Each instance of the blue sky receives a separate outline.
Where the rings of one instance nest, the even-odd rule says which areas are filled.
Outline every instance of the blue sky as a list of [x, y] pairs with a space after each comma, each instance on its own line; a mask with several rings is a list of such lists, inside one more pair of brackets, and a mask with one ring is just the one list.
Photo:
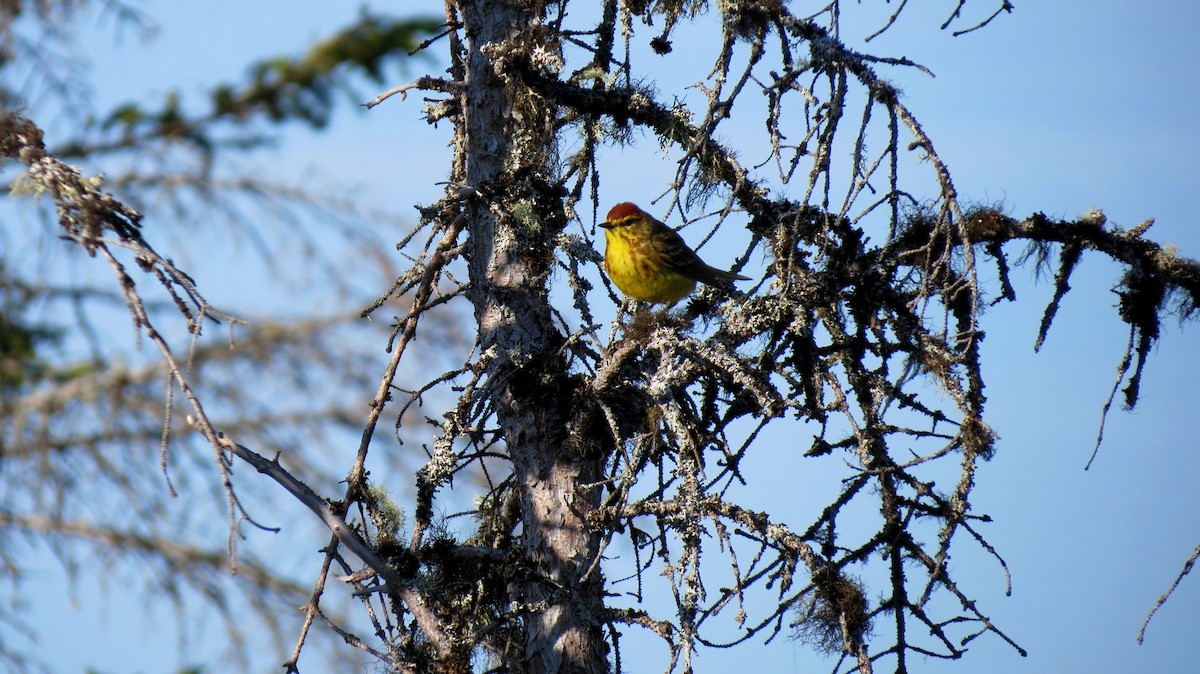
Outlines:
[[[1190, 429], [1200, 388], [1196, 325], [1179, 326], [1171, 319], [1148, 367], [1138, 410], [1110, 414], [1104, 447], [1091, 471], [1083, 471], [1127, 335], [1113, 311], [1114, 266], [1086, 257], [1043, 351], [1031, 351], [1049, 285], [1034, 285], [1029, 267], [1014, 272], [1021, 304], [993, 307], [984, 318], [990, 421], [1002, 438], [995, 459], [981, 468], [973, 503], [996, 520], [984, 530], [1013, 572], [1013, 595], [1004, 597], [1003, 573], [964, 540], [954, 557], [955, 568], [996, 623], [1031, 653], [1026, 659], [992, 636], [978, 639], [962, 662], [913, 662], [913, 671], [951, 672], [1194, 671], [1194, 636], [1200, 624], [1200, 581], [1189, 577], [1151, 625], [1145, 646], [1133, 642], [1141, 621], [1200, 539], [1194, 475], [1200, 474], [1200, 443]], [[880, 71], [897, 86], [950, 167], [965, 201], [1001, 202], [1017, 217], [1036, 211], [1072, 218], [1093, 205], [1105, 209], [1111, 223], [1128, 227], [1154, 216], [1150, 237], [1177, 245], [1184, 255], [1200, 256], [1191, 165], [1200, 153], [1197, 40], [1192, 36], [1200, 11], [1185, 3], [1022, 2], [987, 28], [956, 39], [936, 27], [957, 2], [913, 3], [892, 31], [863, 48], [886, 55], [908, 57], [932, 69], [936, 78], [911, 70]], [[162, 28], [152, 44], [96, 40], [93, 52], [97, 108], [128, 99], [148, 100], [174, 87], [198, 97], [207, 84], [237, 79], [248, 60], [268, 55], [293, 53], [357, 13], [350, 4], [209, 2], [144, 4]], [[419, 96], [392, 100], [370, 112], [342, 111], [324, 134], [288, 129], [284, 144], [255, 158], [261, 170], [288, 181], [317, 172], [361, 187], [362, 198], [411, 218], [411, 205], [435, 200], [448, 165], [448, 125], [429, 130], [419, 120]], [[45, 656], [56, 671], [151, 672], [203, 660], [204, 644], [192, 642], [182, 660], [173, 635], [145, 643], [142, 630], [169, 622], [167, 607], [148, 617], [127, 602], [115, 583], [104, 594], [88, 584], [77, 587], [72, 609], [60, 610], [72, 598], [50, 563], [30, 588], [48, 610], [33, 610]], [[650, 139], [610, 158], [601, 200], [649, 202], [672, 166]], [[698, 655], [698, 671], [828, 671], [801, 646], [784, 641]], [[803, 474], [798, 481], [763, 489], [762, 507], [804, 513], [794, 494], [821, 491], [820, 474]], [[871, 33], [896, 3], [845, 3], [846, 37]], [[681, 37], [661, 66], [664, 83], [697, 57], [702, 45]], [[662, 649], [651, 643], [645, 660], [625, 660], [631, 672], [657, 672]], [[768, 446], [758, 467], [764, 475], [789, 456]], [[725, 133], [759, 133], [760, 121], [735, 117]], [[438, 14], [442, 2], [409, 2], [400, 11]], [[398, 3], [370, 2], [366, 6], [392, 12]]]

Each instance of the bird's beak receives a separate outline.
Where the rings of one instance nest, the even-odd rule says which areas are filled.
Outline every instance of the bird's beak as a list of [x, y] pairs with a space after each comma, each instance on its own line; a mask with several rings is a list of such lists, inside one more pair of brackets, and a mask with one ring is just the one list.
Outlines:
[[606, 229], [610, 229], [614, 226], [611, 222], [607, 221], [606, 221], [599, 223], [599, 227]]

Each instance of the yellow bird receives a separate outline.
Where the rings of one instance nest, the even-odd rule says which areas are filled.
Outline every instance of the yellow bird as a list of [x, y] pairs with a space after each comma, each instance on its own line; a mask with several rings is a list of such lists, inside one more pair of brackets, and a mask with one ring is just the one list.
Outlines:
[[623, 293], [631, 298], [652, 303], [668, 304], [676, 302], [693, 292], [697, 281], [716, 287], [727, 287], [735, 280], [750, 280], [746, 277], [709, 266], [688, 246], [677, 232], [643, 211], [633, 203], [625, 202], [613, 207], [600, 227], [604, 228], [606, 241], [605, 268], [611, 280]]

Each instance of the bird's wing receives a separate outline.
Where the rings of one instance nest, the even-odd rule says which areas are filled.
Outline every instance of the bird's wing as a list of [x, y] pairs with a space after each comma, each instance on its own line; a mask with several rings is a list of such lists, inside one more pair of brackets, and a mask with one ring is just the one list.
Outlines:
[[709, 266], [686, 244], [678, 233], [665, 225], [660, 224], [651, 236], [652, 246], [662, 258], [667, 267], [689, 278], [711, 285], [724, 285], [736, 280], [746, 280], [744, 277]]

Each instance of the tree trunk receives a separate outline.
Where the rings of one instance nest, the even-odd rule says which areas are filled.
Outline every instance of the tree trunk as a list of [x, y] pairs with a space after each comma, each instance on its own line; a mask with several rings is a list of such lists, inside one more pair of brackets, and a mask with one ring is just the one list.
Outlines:
[[545, 43], [533, 2], [473, 0], [459, 3], [467, 40], [464, 71], [465, 101], [460, 130], [460, 169], [467, 185], [479, 194], [466, 205], [471, 298], [479, 325], [480, 346], [489, 365], [488, 388], [512, 461], [522, 509], [522, 539], [529, 566], [529, 577], [513, 585], [513, 600], [526, 607], [526, 664], [512, 668], [537, 673], [608, 671], [602, 627], [603, 585], [599, 568], [589, 571], [599, 552], [599, 536], [587, 526], [586, 517], [599, 504], [597, 483], [602, 470], [599, 452], [582, 450], [591, 440], [569, 431], [579, 413], [579, 387], [567, 373], [564, 336], [552, 325], [546, 285], [553, 263], [554, 240], [566, 224], [561, 200], [548, 179], [555, 142], [552, 107], [522, 87], [515, 63], [523, 63], [535, 46], [554, 53], [558, 46]]

